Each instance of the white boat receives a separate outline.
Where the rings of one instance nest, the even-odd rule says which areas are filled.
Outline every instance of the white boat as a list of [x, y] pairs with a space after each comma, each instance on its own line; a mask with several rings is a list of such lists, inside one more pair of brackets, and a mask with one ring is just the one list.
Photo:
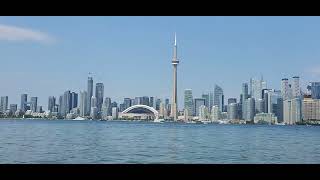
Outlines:
[[79, 116], [76, 118], [72, 120], [87, 120], [87, 119]]
[[166, 120], [162, 119], [155, 119], [154, 122], [161, 123], [162, 123]]

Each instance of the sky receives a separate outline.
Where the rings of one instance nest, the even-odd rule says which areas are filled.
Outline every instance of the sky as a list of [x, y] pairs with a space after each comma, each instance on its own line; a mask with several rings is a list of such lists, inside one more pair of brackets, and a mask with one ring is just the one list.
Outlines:
[[238, 101], [241, 90], [241, 84], [249, 81], [250, 77], [257, 79], [263, 76], [268, 88], [280, 89], [281, 79], [300, 75], [301, 86], [304, 91], [309, 81], [320, 81], [320, 17], [214, 17], [182, 17], [177, 16], [135, 17], [85, 17], [53, 17], [0, 17], [0, 75], [1, 79], [0, 96], [9, 96], [9, 104], [16, 103], [20, 106], [20, 97], [22, 93], [28, 93], [28, 101], [31, 96], [38, 96], [38, 104], [46, 108], [48, 101], [48, 96], [58, 96], [67, 90], [78, 92], [87, 88], [87, 78], [90, 71], [93, 75], [94, 84], [98, 82], [104, 83], [104, 96], [121, 103], [124, 97], [149, 96], [155, 96], [161, 98], [171, 98], [173, 69], [171, 62], [173, 53], [174, 33], [177, 33], [178, 55], [180, 62], [178, 66], [178, 103], [179, 109], [183, 108], [183, 89], [192, 88], [194, 97], [200, 97], [202, 93], [212, 91], [215, 84], [222, 87], [226, 98], [236, 97]]

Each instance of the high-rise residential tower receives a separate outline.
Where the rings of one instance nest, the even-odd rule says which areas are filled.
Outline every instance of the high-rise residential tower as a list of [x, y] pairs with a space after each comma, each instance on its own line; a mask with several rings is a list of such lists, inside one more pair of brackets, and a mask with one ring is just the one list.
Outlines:
[[222, 88], [217, 85], [215, 85], [214, 88], [214, 102], [213, 102], [215, 106], [218, 106], [220, 111], [223, 112], [224, 104], [224, 97]]
[[32, 112], [37, 112], [37, 103], [38, 97], [31, 97], [31, 107], [30, 108]]
[[87, 102], [87, 112], [86, 112], [88, 116], [90, 114], [91, 104], [91, 99], [93, 95], [93, 79], [90, 75], [88, 78], [87, 85], [87, 99], [88, 97]]
[[184, 94], [184, 109], [187, 111], [188, 115], [189, 116], [193, 116], [193, 99], [192, 90], [190, 89], [185, 89]]
[[87, 102], [87, 98], [88, 100], [87, 96], [87, 92], [86, 91], [82, 91], [82, 93], [80, 90], [80, 116], [83, 117], [86, 115], [87, 107], [86, 107], [88, 103]]
[[96, 90], [95, 92], [96, 102], [97, 100], [96, 104], [98, 112], [100, 112], [102, 107], [104, 95], [104, 87], [103, 83], [96, 83]]
[[283, 78], [281, 81], [281, 92], [282, 98], [284, 101], [288, 99], [290, 99], [290, 90], [289, 83], [287, 78]]
[[21, 101], [20, 108], [23, 113], [27, 111], [27, 94], [21, 94]]
[[173, 69], [173, 93], [172, 98], [171, 113], [171, 117], [176, 121], [178, 117], [177, 110], [178, 110], [177, 99], [177, 67], [179, 63], [179, 60], [177, 58], [177, 46], [176, 35], [175, 33], [174, 48], [173, 57], [172, 61]]
[[48, 109], [50, 112], [54, 112], [54, 107], [56, 103], [56, 98], [53, 96], [49, 96], [48, 103]]
[[1, 99], [0, 110], [1, 112], [5, 112], [8, 108], [8, 96], [2, 96]]
[[300, 97], [301, 95], [300, 88], [299, 77], [297, 76], [295, 76], [291, 79], [293, 80], [292, 87], [292, 97], [295, 98]]

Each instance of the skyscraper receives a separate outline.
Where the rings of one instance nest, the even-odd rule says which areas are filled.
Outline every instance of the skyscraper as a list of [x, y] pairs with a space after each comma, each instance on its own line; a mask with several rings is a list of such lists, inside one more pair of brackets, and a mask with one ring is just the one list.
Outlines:
[[96, 83], [96, 88], [95, 95], [97, 103], [96, 104], [98, 111], [98, 112], [101, 111], [103, 101], [104, 95], [104, 87], [103, 83]]
[[284, 111], [283, 115], [284, 123], [289, 125], [293, 125], [302, 120], [302, 103], [300, 98], [292, 98], [294, 99], [290, 99], [283, 101], [283, 111]]
[[220, 119], [221, 119], [221, 111], [220, 111], [218, 106], [213, 106], [211, 112], [211, 120], [216, 121]]
[[209, 107], [209, 100], [210, 102], [209, 94], [202, 94], [202, 98], [205, 99], [205, 105], [208, 109]]
[[248, 98], [246, 101], [246, 120], [248, 121], [252, 121], [254, 120], [255, 112], [255, 102], [254, 98]]
[[38, 97], [31, 97], [31, 105], [30, 103], [31, 107], [30, 108], [32, 112], [37, 112], [37, 101]]
[[192, 90], [190, 89], [185, 89], [184, 94], [184, 109], [187, 110], [188, 116], [192, 116], [194, 114], [193, 111], [193, 99]]
[[249, 97], [248, 92], [248, 84], [247, 83], [243, 83], [242, 86], [242, 91], [241, 96], [242, 94], [242, 98], [241, 101], [240, 99], [241, 103], [245, 102], [243, 101]]
[[149, 106], [154, 108], [155, 106], [155, 104], [154, 97], [150, 97], [149, 100]]
[[111, 98], [107, 97], [106, 97], [103, 103], [102, 109], [102, 113], [103, 119], [107, 119], [107, 116], [111, 116], [112, 114], [112, 107]]
[[149, 106], [149, 97], [147, 96], [143, 96], [142, 99], [142, 103], [141, 104]]
[[228, 103], [227, 111], [228, 115], [228, 119], [232, 120], [237, 119], [237, 103], [230, 103], [229, 105]]
[[56, 98], [53, 96], [49, 96], [48, 103], [48, 109], [50, 112], [54, 112], [54, 107], [56, 103]]
[[201, 105], [205, 105], [205, 99], [201, 98], [195, 98], [194, 101], [194, 106], [195, 116], [199, 116], [199, 109]]
[[10, 104], [10, 113], [13, 114], [17, 111], [17, 104]]
[[211, 113], [212, 106], [214, 105], [213, 101], [214, 103], [214, 95], [213, 91], [210, 91], [209, 94], [209, 110]]
[[88, 100], [87, 96], [87, 92], [85, 91], [80, 91], [80, 116], [83, 117], [86, 115], [87, 107], [86, 107], [88, 103], [87, 102], [87, 98]]
[[92, 96], [91, 99], [91, 109], [93, 107], [97, 107], [97, 101], [96, 97]]
[[201, 105], [199, 108], [199, 120], [207, 120], [208, 118], [208, 109], [205, 105]]
[[228, 105], [232, 103], [237, 103], [237, 99], [235, 98], [228, 98]]
[[78, 107], [78, 94], [74, 92], [72, 92], [71, 95], [71, 109]]
[[289, 83], [287, 78], [283, 78], [281, 81], [281, 91], [282, 99], [285, 100], [290, 99], [291, 95], [290, 97], [290, 90]]
[[127, 108], [131, 107], [131, 99], [129, 98], [124, 98], [124, 108], [127, 109]]
[[264, 113], [265, 107], [264, 106], [265, 104], [264, 99], [258, 99], [256, 102], [256, 109], [257, 113]]
[[87, 103], [87, 115], [91, 114], [90, 113], [91, 105], [91, 99], [93, 95], [93, 79], [90, 75], [88, 78], [87, 87], [87, 99], [88, 97], [87, 101], [88, 105]]
[[20, 108], [23, 113], [26, 112], [27, 108], [27, 94], [21, 94], [21, 101]]
[[256, 102], [258, 99], [262, 99], [262, 90], [267, 88], [266, 86], [266, 82], [264, 81], [262, 77], [261, 78], [260, 80], [251, 79], [252, 85], [252, 93], [251, 98], [254, 98]]
[[294, 76], [293, 78], [292, 91], [292, 97], [295, 98], [299, 97], [301, 96], [300, 87], [299, 78], [298, 76]]
[[8, 96], [2, 96], [1, 98], [0, 111], [4, 113], [8, 108]]
[[177, 47], [176, 36], [175, 34], [174, 49], [172, 63], [174, 69], [173, 76], [173, 93], [172, 100], [171, 113], [171, 117], [176, 121], [178, 117], [177, 110], [178, 110], [177, 99], [177, 67], [179, 63], [179, 60], [177, 58]]
[[63, 95], [60, 95], [59, 98], [59, 107], [58, 111], [60, 116], [63, 116], [64, 115], [63, 111], [64, 113], [64, 110], [63, 97], [64, 99]]
[[220, 111], [223, 112], [224, 104], [224, 97], [222, 88], [217, 85], [215, 85], [214, 88], [214, 102], [213, 102], [215, 106], [218, 106]]
[[313, 82], [309, 83], [311, 84], [311, 98], [314, 99], [320, 99], [320, 82]]
[[156, 110], [160, 110], [160, 107], [161, 99], [158, 98], [156, 101]]

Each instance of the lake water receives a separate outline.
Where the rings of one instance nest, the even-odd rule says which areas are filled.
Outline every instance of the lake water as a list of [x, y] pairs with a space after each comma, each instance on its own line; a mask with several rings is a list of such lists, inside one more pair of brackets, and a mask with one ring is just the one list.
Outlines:
[[140, 122], [94, 121], [48, 120], [0, 120], [0, 163], [50, 163], [143, 163], [257, 163], [320, 163], [320, 126], [279, 126], [257, 125], [233, 125], [199, 124], [162, 123]]

